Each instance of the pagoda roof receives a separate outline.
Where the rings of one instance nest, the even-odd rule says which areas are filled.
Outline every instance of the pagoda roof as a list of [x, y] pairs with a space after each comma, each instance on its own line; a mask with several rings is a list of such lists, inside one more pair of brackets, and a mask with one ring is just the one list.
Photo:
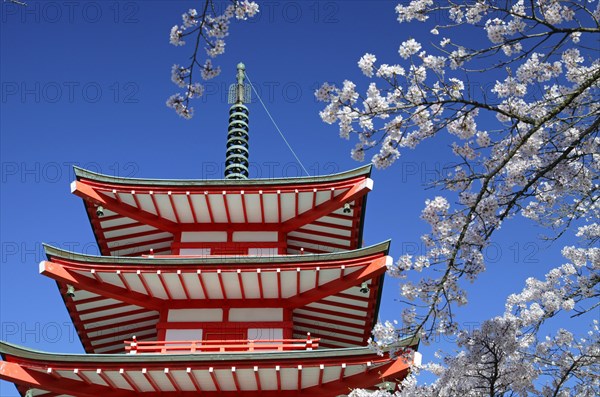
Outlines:
[[329, 184], [363, 176], [370, 176], [372, 169], [372, 165], [368, 164], [354, 169], [333, 174], [318, 176], [292, 177], [276, 178], [234, 179], [164, 179], [142, 178], [124, 177], [112, 176], [87, 170], [77, 166], [73, 167], [77, 180], [85, 179], [103, 183], [113, 184], [143, 186], [164, 187], [173, 187], [177, 186], [186, 188], [191, 187], [222, 187], [227, 186], [236, 187], [255, 186], [253, 187], [272, 186], [301, 185], [306, 184], [325, 183]]
[[[392, 258], [388, 257], [389, 241], [372, 246], [350, 251], [320, 254], [265, 256], [181, 257], [111, 257], [80, 254], [45, 246], [48, 259], [40, 264], [40, 272], [56, 280], [63, 299], [86, 351], [90, 353], [115, 353], [124, 351], [123, 341], [135, 334], [140, 341], [156, 339], [161, 313], [165, 308], [280, 307], [292, 309], [294, 338], [304, 338], [307, 332], [321, 340], [321, 347], [344, 347], [365, 345], [376, 319], [385, 272]], [[75, 286], [75, 296], [67, 296], [67, 285]], [[367, 283], [368, 292], [361, 291], [361, 283]]]
[[54, 258], [76, 262], [99, 264], [113, 264], [121, 266], [129, 265], [179, 267], [185, 266], [228, 265], [253, 264], [290, 264], [349, 260], [382, 253], [388, 254], [391, 240], [386, 241], [370, 246], [352, 250], [318, 254], [262, 255], [203, 256], [147, 255], [134, 257], [130, 256], [119, 257], [115, 256], [102, 256], [79, 253], [58, 248], [47, 244], [43, 244], [45, 253], [49, 260]]
[[[355, 249], [361, 246], [366, 198], [374, 183], [370, 178], [371, 165], [353, 170], [325, 176], [236, 180], [166, 180], [117, 177], [95, 173], [75, 167], [76, 180], [71, 184], [71, 190], [83, 199], [97, 241], [103, 255], [126, 256], [154, 253], [170, 254], [174, 243], [180, 243], [184, 232], [199, 233], [221, 231], [249, 233], [276, 232], [284, 236], [284, 253], [320, 253]], [[99, 215], [96, 210], [99, 205], [103, 207], [103, 213]]]
[[[409, 363], [404, 358], [394, 359], [387, 354], [380, 356], [368, 347], [317, 350], [313, 351], [279, 352], [176, 354], [60, 354], [37, 351], [0, 341], [0, 378], [15, 383], [22, 396], [30, 388], [36, 396], [54, 395], [89, 397], [101, 395], [126, 397], [138, 395], [143, 391], [145, 395], [178, 396], [196, 396], [199, 392], [206, 396], [236, 396], [260, 393], [261, 396], [280, 396], [283, 391], [288, 396], [316, 395], [321, 396], [337, 396], [348, 392], [349, 388], [367, 388], [384, 381], [399, 381], [409, 373]], [[419, 340], [407, 338], [394, 345], [393, 349], [416, 348]], [[415, 353], [414, 362], [418, 364], [421, 355]]]

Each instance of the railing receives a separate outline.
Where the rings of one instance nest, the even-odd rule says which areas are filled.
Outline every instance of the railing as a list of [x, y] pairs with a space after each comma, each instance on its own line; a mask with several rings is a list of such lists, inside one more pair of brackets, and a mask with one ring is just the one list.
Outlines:
[[155, 353], [170, 354], [203, 353], [234, 352], [275, 351], [290, 351], [313, 350], [317, 349], [321, 339], [312, 339], [308, 333], [307, 339], [283, 339], [261, 340], [209, 340], [175, 341], [137, 341], [135, 335], [131, 341], [124, 341], [126, 353], [133, 354]]

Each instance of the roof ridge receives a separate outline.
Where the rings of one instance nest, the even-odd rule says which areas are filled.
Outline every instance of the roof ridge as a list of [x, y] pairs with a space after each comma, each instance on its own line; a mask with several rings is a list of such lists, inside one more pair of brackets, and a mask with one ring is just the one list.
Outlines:
[[87, 170], [75, 165], [73, 167], [77, 180], [83, 178], [105, 183], [139, 185], [150, 184], [161, 186], [187, 186], [191, 187], [198, 186], [242, 186], [263, 185], [303, 183], [313, 183], [333, 181], [348, 179], [359, 176], [363, 176], [370, 177], [372, 169], [372, 164], [368, 164], [357, 168], [332, 174], [317, 176], [284, 177], [274, 178], [262, 178], [238, 180], [228, 179], [160, 179], [144, 178], [122, 177], [109, 175]]
[[93, 255], [73, 252], [42, 243], [47, 258], [56, 257], [86, 262], [121, 263], [131, 263], [140, 264], [140, 262], [146, 262], [153, 265], [160, 264], [178, 265], [193, 264], [219, 264], [270, 263], [286, 262], [293, 263], [354, 258], [379, 253], [388, 254], [391, 241], [389, 239], [377, 244], [352, 250], [334, 252], [328, 253], [261, 256], [233, 256], [179, 257], [164, 257], [166, 258], [145, 256], [137, 257], [128, 257]]

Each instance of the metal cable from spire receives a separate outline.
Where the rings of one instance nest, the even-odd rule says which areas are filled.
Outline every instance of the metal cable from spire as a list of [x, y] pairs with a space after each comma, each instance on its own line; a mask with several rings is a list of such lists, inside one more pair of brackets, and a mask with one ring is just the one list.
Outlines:
[[229, 91], [229, 103], [234, 104], [230, 107], [226, 158], [224, 175], [226, 179], [248, 179], [249, 171], [249, 111], [244, 104], [250, 102], [250, 87], [244, 83], [245, 73], [245, 66], [242, 62], [237, 65], [237, 83], [230, 86]]
[[307, 176], [311, 176], [310, 175], [299, 158], [296, 154], [287, 140], [280, 129], [267, 108], [251, 81], [247, 73], [245, 75], [252, 89], [272, 122], [287, 146]]

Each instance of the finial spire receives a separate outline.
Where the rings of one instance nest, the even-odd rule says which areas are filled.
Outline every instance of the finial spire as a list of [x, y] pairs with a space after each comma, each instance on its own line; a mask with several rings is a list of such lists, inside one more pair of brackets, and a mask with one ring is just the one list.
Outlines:
[[245, 70], [245, 66], [244, 64], [240, 62], [237, 66], [237, 98], [236, 102], [241, 103], [245, 102], [244, 101], [244, 88]]
[[250, 103], [250, 86], [244, 83], [245, 77], [245, 66], [242, 62], [237, 65], [237, 83], [230, 86], [229, 91], [229, 101], [232, 105], [230, 111], [225, 169], [225, 179], [248, 179], [249, 138], [248, 134], [249, 110], [243, 103]]

